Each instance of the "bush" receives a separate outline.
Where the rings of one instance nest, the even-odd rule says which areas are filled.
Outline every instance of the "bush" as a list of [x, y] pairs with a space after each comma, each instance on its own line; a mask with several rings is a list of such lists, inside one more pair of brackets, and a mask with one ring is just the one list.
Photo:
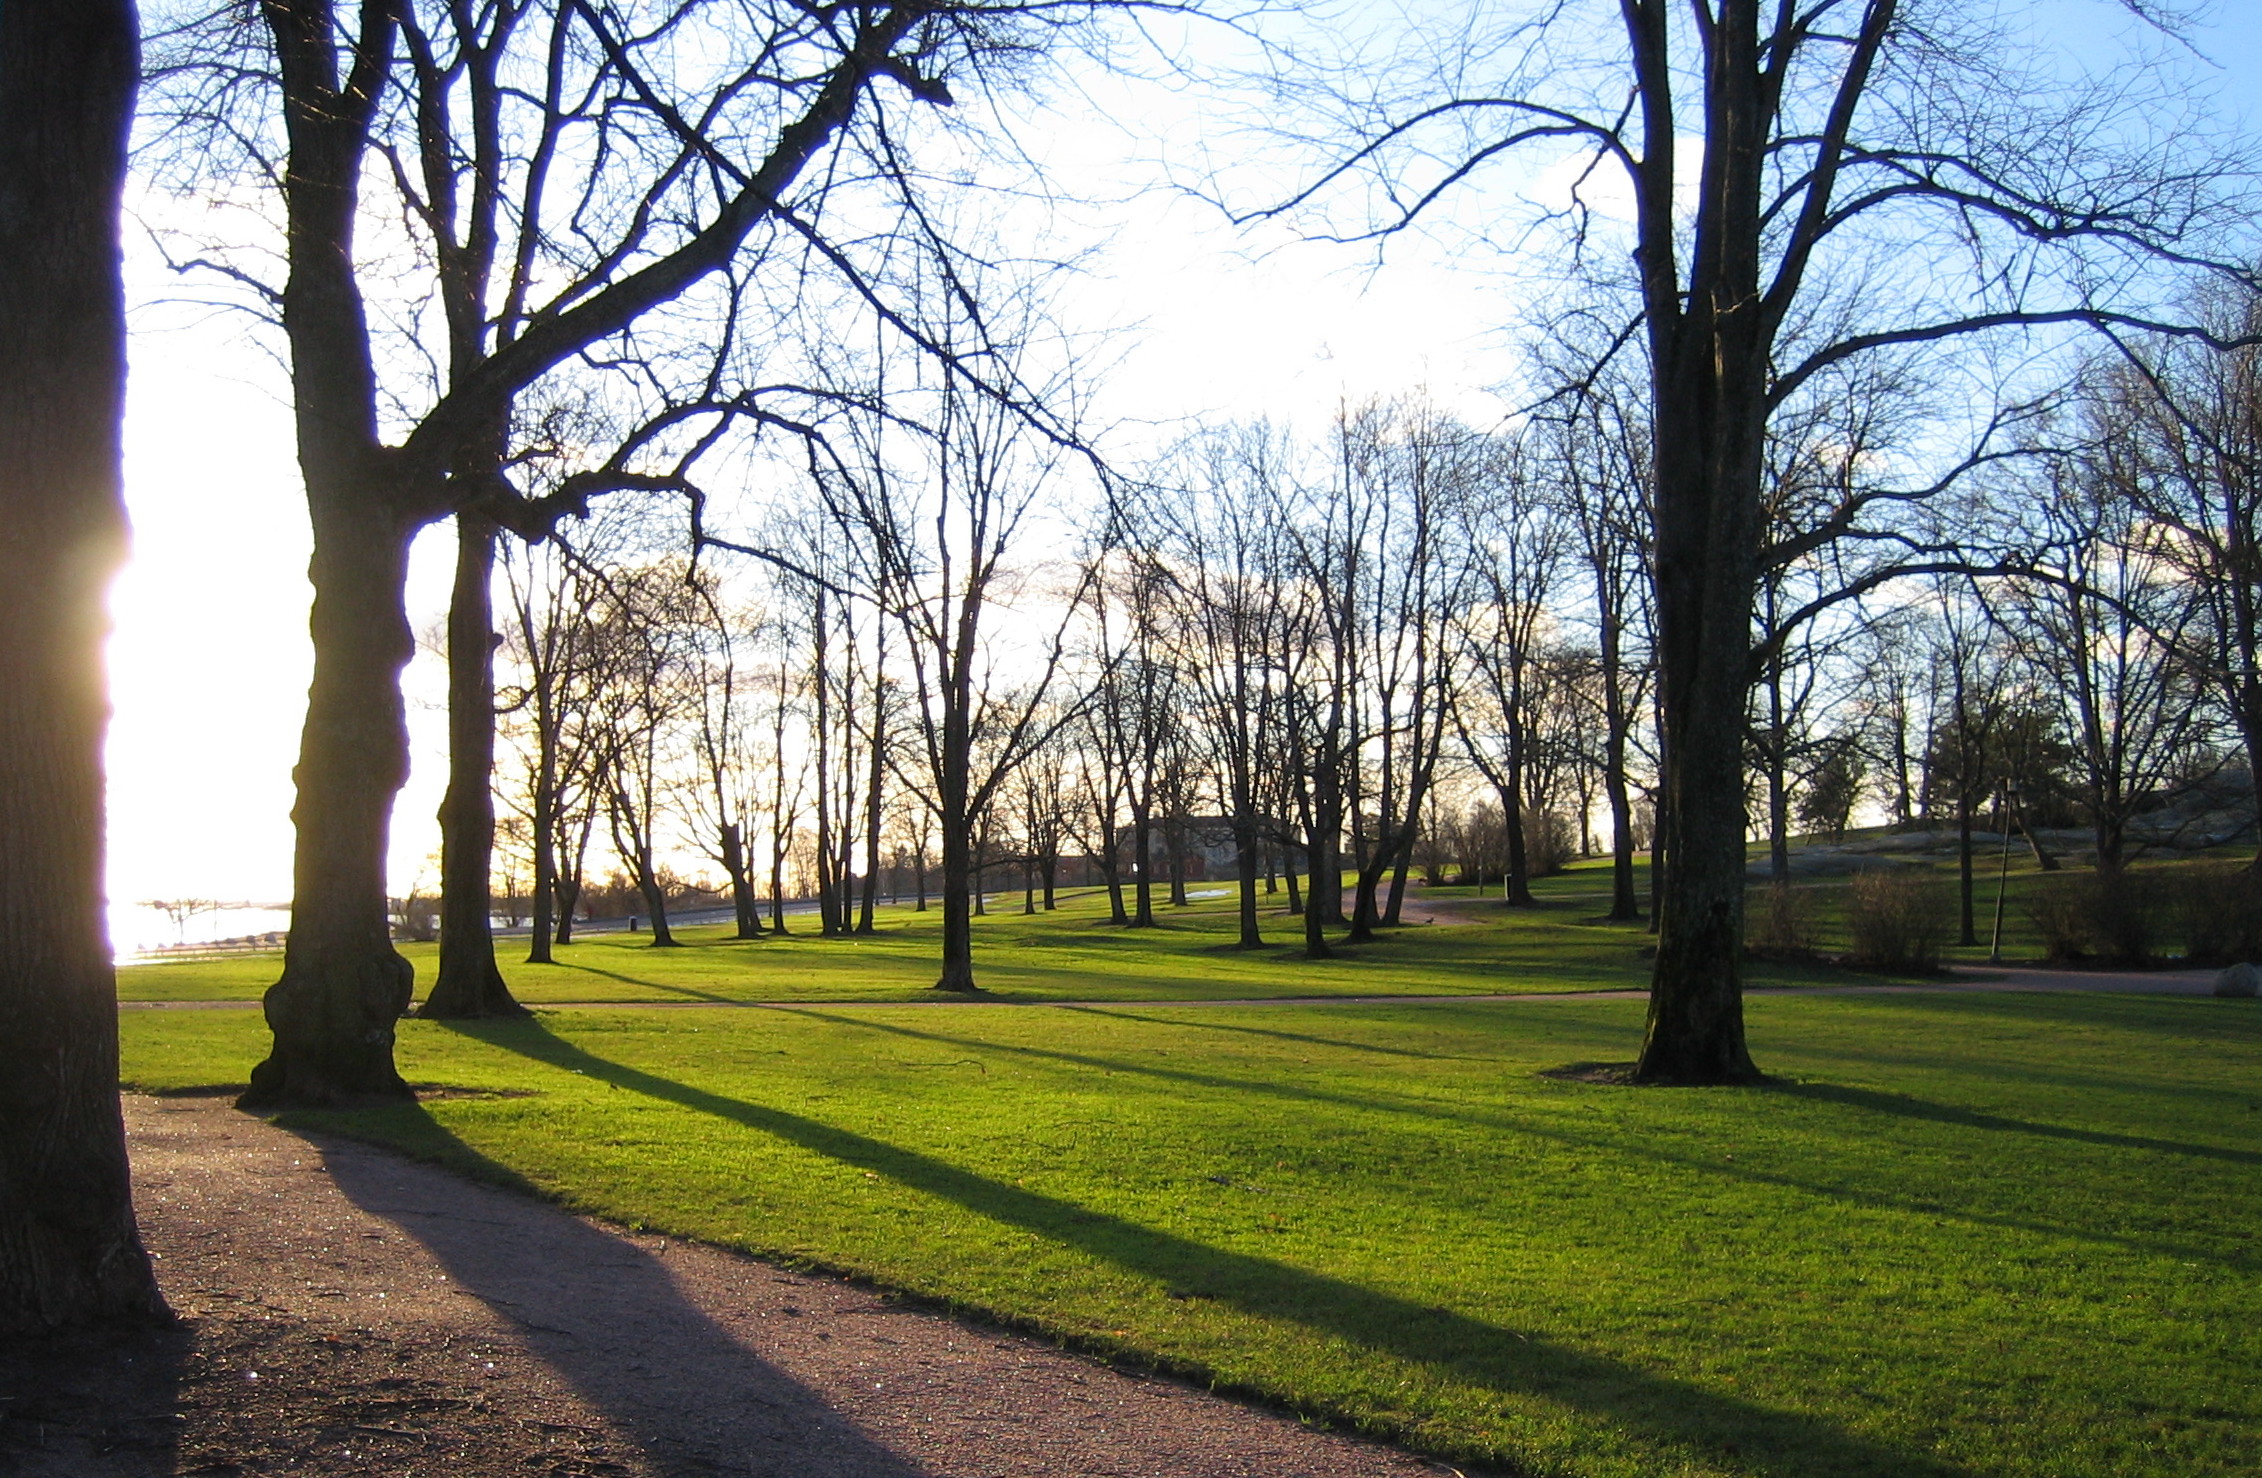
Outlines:
[[2024, 911], [2041, 939], [2045, 959], [2056, 964], [2080, 959], [2086, 955], [2092, 943], [2089, 912], [2088, 879], [2080, 876], [2057, 876], [2038, 885], [2028, 898]]
[[1771, 884], [1756, 907], [1747, 901], [1746, 947], [1756, 953], [1779, 957], [1798, 957], [1812, 952], [1814, 900], [1810, 890], [1797, 890], [1785, 881]]
[[1927, 877], [1910, 873], [1882, 870], [1861, 873], [1852, 879], [1846, 895], [1847, 925], [1851, 940], [1850, 963], [1870, 968], [1903, 972], [1936, 971], [1950, 922], [1944, 894]]
[[2135, 873], [2122, 869], [2087, 878], [2091, 935], [2097, 954], [2106, 960], [2124, 965], [2145, 965], [2155, 957], [2162, 898], [2155, 873]]
[[1561, 871], [1576, 854], [1578, 839], [1570, 822], [1555, 811], [1528, 807], [1523, 814], [1526, 860], [1529, 875], [1533, 877], [1549, 876]]
[[2090, 958], [2133, 967], [2152, 963], [2170, 940], [2183, 944], [2186, 957], [2197, 959], [2228, 958], [2244, 938], [2250, 942], [2262, 924], [2251, 917], [2255, 894], [2248, 890], [2242, 916], [2239, 885], [2212, 872], [2205, 875], [2124, 870], [2054, 878], [2040, 887], [2029, 901], [2026, 912], [2042, 938], [2046, 959], [2059, 962]]
[[2262, 876], [2242, 864], [2185, 868], [2162, 879], [2164, 924], [2170, 936], [2181, 945], [2184, 958], [2191, 963], [2218, 965], [2246, 962], [2262, 963]]

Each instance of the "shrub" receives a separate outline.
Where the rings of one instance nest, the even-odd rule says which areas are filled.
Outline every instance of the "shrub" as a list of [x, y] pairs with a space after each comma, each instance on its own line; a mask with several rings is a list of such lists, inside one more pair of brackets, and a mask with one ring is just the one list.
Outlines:
[[[2089, 957], [2126, 966], [2152, 963], [2166, 939], [2183, 934], [2189, 954], [2188, 933], [2195, 919], [2214, 910], [2206, 892], [2171, 874], [2122, 870], [2054, 878], [2034, 892], [2026, 911], [2041, 936], [2046, 959], [2064, 962]], [[2219, 933], [2230, 926], [2220, 919], [2211, 927], [2202, 923], [2201, 933]]]
[[2262, 963], [2262, 876], [2242, 864], [2185, 868], [2162, 879], [2162, 920], [2168, 935], [2181, 945], [2184, 959], [2196, 964]]
[[1852, 879], [1846, 895], [1847, 925], [1851, 940], [1850, 963], [1871, 968], [1903, 972], [1936, 970], [1948, 929], [1949, 912], [1942, 892], [1926, 877], [1893, 869], [1860, 873]]
[[2150, 962], [2155, 955], [2162, 895], [2154, 874], [2117, 870], [2093, 875], [2087, 879], [2091, 936], [2101, 957], [2116, 963], [2139, 966]]
[[1770, 885], [1755, 907], [1747, 901], [1746, 947], [1757, 953], [1780, 957], [1795, 957], [1808, 954], [1812, 951], [1814, 901], [1811, 891], [1796, 889], [1786, 882], [1775, 882]]
[[1570, 822], [1555, 811], [1528, 807], [1523, 814], [1526, 860], [1529, 876], [1536, 877], [1548, 876], [1560, 871], [1576, 854], [1578, 839]]
[[2041, 939], [2045, 958], [2052, 962], [2065, 962], [2084, 958], [2092, 944], [2087, 879], [2079, 876], [2058, 876], [2039, 884], [2030, 895], [2024, 910]]

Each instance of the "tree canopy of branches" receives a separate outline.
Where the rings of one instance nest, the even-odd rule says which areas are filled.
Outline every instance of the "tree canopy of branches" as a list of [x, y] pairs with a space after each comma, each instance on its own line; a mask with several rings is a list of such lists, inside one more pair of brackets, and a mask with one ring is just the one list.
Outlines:
[[[264, 0], [229, 6], [171, 33], [168, 106], [200, 161], [237, 161], [244, 184], [276, 191], [283, 282], [268, 281], [257, 253], [198, 249], [181, 260], [237, 284], [281, 325], [292, 365], [301, 466], [312, 516], [315, 666], [299, 765], [294, 920], [282, 975], [265, 1002], [275, 1048], [253, 1076], [247, 1105], [322, 1104], [407, 1095], [392, 1061], [392, 1024], [410, 1001], [412, 974], [386, 938], [384, 869], [391, 809], [408, 764], [399, 677], [412, 649], [401, 596], [409, 541], [420, 528], [454, 515], [476, 567], [488, 525], [534, 535], [607, 490], [681, 486], [683, 471], [733, 419], [772, 415], [759, 373], [768, 341], [816, 273], [868, 295], [850, 233], [830, 232], [838, 195], [910, 190], [919, 113], [952, 103], [1090, 12], [1088, 5], [927, 3], [813, 9], [795, 4], [429, 3]], [[636, 400], [625, 439], [593, 450], [546, 445], [541, 418], [516, 414], [531, 387], [561, 388], [595, 361], [630, 371], [605, 383]], [[458, 864], [485, 891], [484, 851]], [[473, 632], [464, 660], [486, 660]]]

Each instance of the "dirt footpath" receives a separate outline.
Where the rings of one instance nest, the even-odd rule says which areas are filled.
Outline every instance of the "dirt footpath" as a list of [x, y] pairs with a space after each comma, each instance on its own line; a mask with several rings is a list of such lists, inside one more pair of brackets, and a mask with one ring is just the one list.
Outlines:
[[0, 1350], [0, 1473], [22, 1478], [141, 1478], [145, 1475], [378, 1474], [441, 1478], [762, 1475], [796, 1478], [1001, 1478], [1005, 1475], [1409, 1477], [1450, 1471], [1377, 1445], [1325, 1433], [1167, 1381], [1127, 1374], [1046, 1344], [895, 1305], [866, 1289], [699, 1246], [621, 1232], [349, 1141], [300, 1137], [231, 1110], [224, 1100], [127, 1098], [143, 1229], [182, 1327], [167, 1334]]

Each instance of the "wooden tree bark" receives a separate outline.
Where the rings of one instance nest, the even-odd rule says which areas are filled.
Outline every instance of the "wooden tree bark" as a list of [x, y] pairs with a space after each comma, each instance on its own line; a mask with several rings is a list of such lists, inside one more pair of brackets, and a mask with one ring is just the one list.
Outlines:
[[[494, 628], [491, 592], [497, 530], [489, 519], [468, 511], [457, 515], [457, 563], [448, 623], [450, 774], [439, 814], [443, 836], [440, 958], [437, 978], [420, 1014], [440, 1020], [522, 1016], [527, 1010], [513, 997], [497, 965], [492, 927], [490, 886], [495, 820], [492, 782], [495, 740]], [[537, 921], [535, 937], [540, 940], [545, 917]]]
[[119, 274], [119, 203], [138, 66], [136, 14], [128, 0], [9, 0], [0, 10], [0, 384], [0, 582], [9, 610], [0, 627], [0, 1335], [89, 1323], [162, 1321], [169, 1316], [136, 1231], [118, 1098], [115, 986], [104, 919], [105, 590], [126, 549], [119, 434], [125, 375], [123, 294]]
[[1647, 1030], [1636, 1074], [1641, 1081], [1744, 1082], [1759, 1077], [1745, 1044], [1741, 978], [1746, 832], [1744, 754], [1761, 527], [1761, 490], [1770, 344], [1760, 286], [1762, 175], [1773, 79], [1761, 54], [1758, 4], [1740, 0], [1722, 6], [1706, 47], [1705, 150], [1686, 292], [1673, 269], [1673, 133], [1663, 4], [1629, 5], [1630, 31], [1644, 79], [1643, 269], [1654, 382], [1655, 570], [1663, 764], [1658, 843], [1670, 862], [1658, 887], [1659, 933]]

